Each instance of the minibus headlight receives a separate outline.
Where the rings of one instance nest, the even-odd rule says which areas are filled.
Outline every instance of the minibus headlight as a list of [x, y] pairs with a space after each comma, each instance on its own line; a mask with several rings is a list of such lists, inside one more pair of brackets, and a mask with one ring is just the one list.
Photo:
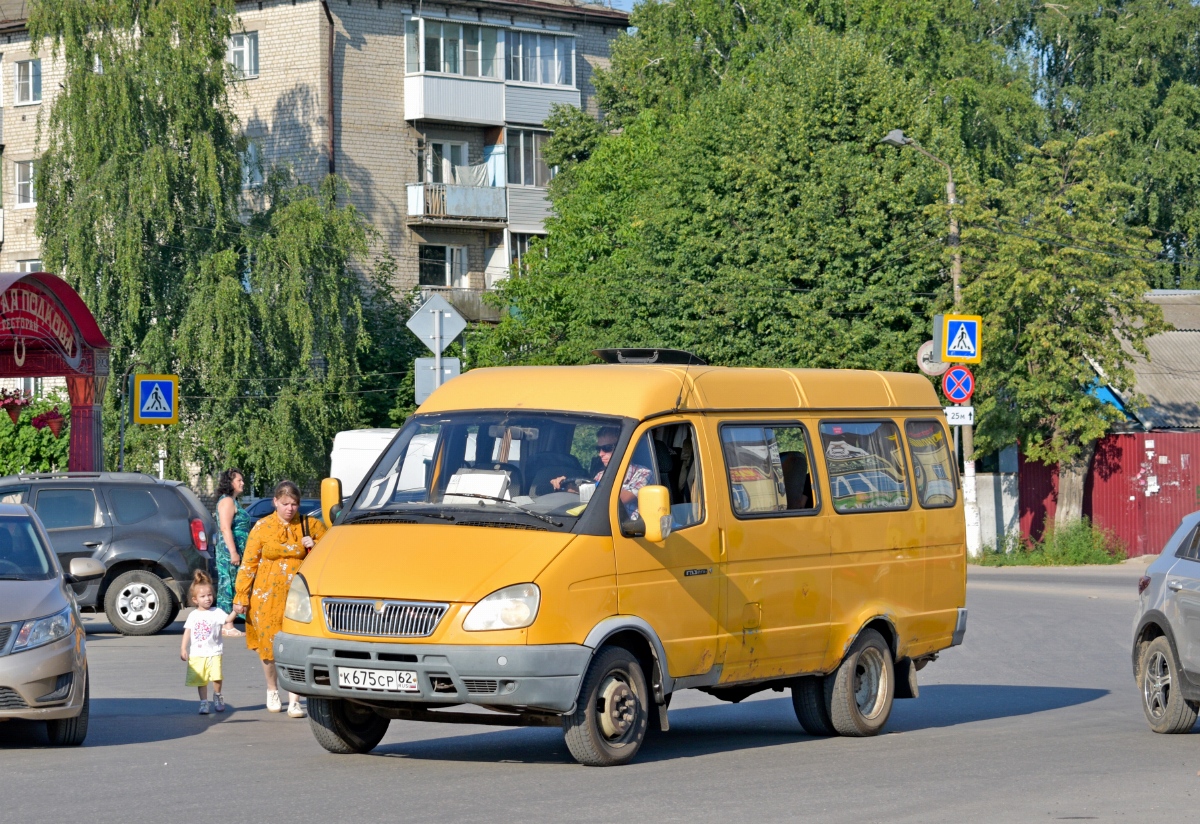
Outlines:
[[524, 628], [532, 624], [536, 617], [540, 602], [540, 591], [537, 585], [532, 583], [524, 583], [503, 588], [483, 598], [468, 613], [463, 623], [463, 629], [467, 631], [480, 631]]
[[69, 635], [75, 627], [74, 615], [71, 606], [57, 613], [42, 618], [25, 621], [18, 631], [12, 652], [22, 651], [36, 648], [51, 643]]
[[302, 623], [308, 623], [312, 621], [312, 611], [310, 594], [305, 581], [302, 575], [296, 574], [289, 589], [286, 600], [284, 614], [286, 618]]

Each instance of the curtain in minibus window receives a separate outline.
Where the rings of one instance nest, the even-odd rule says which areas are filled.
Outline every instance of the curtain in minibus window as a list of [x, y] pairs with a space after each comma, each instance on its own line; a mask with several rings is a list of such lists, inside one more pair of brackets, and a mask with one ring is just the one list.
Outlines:
[[820, 424], [820, 434], [830, 482], [833, 506], [840, 513], [908, 508], [910, 502], [901, 435], [895, 424], [889, 421], [833, 421]]

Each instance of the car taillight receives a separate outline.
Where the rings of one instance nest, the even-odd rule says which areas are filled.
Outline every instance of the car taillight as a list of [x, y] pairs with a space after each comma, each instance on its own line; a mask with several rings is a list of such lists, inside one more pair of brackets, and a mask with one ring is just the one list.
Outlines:
[[1138, 594], [1141, 595], [1148, 587], [1152, 579], [1148, 576], [1142, 576], [1138, 582]]
[[207, 538], [202, 519], [195, 518], [190, 521], [192, 539], [194, 547], [201, 553], [207, 553]]

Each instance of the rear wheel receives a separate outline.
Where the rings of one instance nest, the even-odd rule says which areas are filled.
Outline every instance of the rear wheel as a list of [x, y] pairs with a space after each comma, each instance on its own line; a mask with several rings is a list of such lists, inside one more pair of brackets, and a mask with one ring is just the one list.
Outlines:
[[52, 746], [80, 746], [86, 738], [89, 724], [90, 708], [90, 685], [89, 680], [85, 674], [83, 703], [79, 714], [72, 718], [50, 720], [46, 722], [48, 737]]
[[825, 684], [825, 696], [833, 728], [842, 736], [861, 737], [877, 735], [884, 727], [890, 715], [894, 694], [894, 664], [890, 649], [880, 634], [873, 629], [866, 629], [859, 636], [835, 673], [827, 677]]
[[390, 721], [370, 708], [346, 700], [315, 697], [308, 697], [308, 710], [310, 727], [317, 741], [328, 751], [338, 754], [367, 753], [374, 749], [386, 734]]
[[142, 570], [133, 570], [120, 574], [109, 586], [105, 595], [104, 604], [106, 616], [117, 631], [124, 635], [141, 636], [156, 634], [164, 628], [177, 611], [175, 598], [163, 580], [153, 573]]
[[646, 735], [652, 701], [642, 668], [632, 653], [622, 647], [607, 647], [599, 651], [592, 661], [583, 680], [575, 712], [564, 718], [564, 737], [570, 753], [579, 763], [590, 766], [609, 766], [627, 763], [635, 757]]
[[1166, 637], [1159, 636], [1146, 645], [1141, 657], [1140, 677], [1143, 708], [1151, 729], [1156, 733], [1175, 734], [1188, 732], [1195, 724], [1200, 705], [1184, 699], [1179, 689], [1179, 673], [1170, 644]]
[[791, 688], [792, 702], [797, 719], [806, 733], [813, 736], [826, 737], [836, 735], [825, 699], [824, 678], [820, 676], [809, 676], [796, 679]]

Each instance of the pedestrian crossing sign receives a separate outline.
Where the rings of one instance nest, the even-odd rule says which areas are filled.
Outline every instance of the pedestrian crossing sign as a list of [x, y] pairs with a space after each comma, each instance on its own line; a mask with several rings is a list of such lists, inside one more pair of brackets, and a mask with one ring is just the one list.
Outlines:
[[131, 394], [133, 405], [133, 422], [140, 424], [176, 424], [178, 420], [178, 375], [167, 375], [144, 374], [133, 376], [133, 390]]
[[935, 350], [943, 363], [979, 363], [981, 359], [981, 335], [982, 317], [974, 315], [945, 314], [935, 316], [934, 331]]

